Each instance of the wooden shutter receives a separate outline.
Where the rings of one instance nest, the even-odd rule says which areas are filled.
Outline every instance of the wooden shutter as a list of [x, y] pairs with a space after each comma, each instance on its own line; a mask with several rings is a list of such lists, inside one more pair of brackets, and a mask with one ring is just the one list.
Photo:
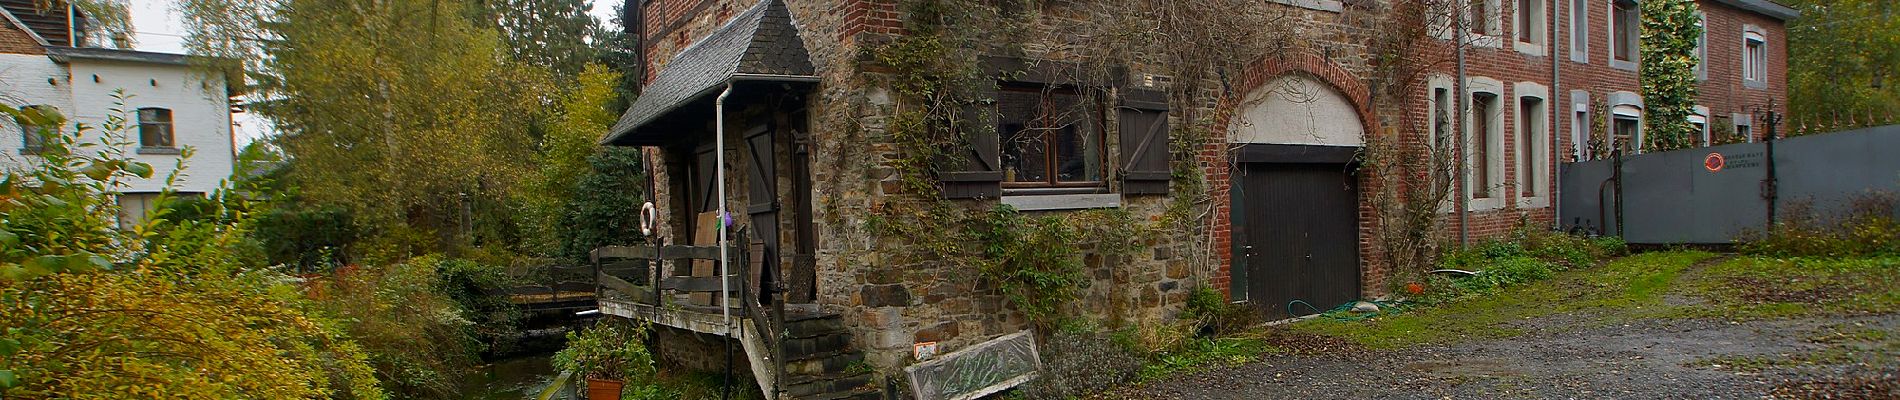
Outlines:
[[966, 146], [952, 154], [952, 160], [938, 174], [944, 198], [995, 198], [1000, 196], [1003, 171], [1000, 162], [999, 138], [996, 132], [995, 87], [993, 83], [988, 87], [978, 89], [978, 100], [962, 106], [952, 127], [955, 133], [963, 138]]
[[1135, 89], [1123, 91], [1118, 110], [1122, 163], [1121, 174], [1124, 194], [1166, 194], [1171, 173], [1169, 162], [1170, 148], [1167, 98], [1165, 92]]

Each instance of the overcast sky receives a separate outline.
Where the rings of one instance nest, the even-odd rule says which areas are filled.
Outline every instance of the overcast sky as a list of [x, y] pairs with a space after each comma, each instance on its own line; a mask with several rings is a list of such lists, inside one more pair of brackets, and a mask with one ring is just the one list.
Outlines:
[[[183, 43], [185, 30], [180, 21], [181, 17], [176, 6], [178, 0], [129, 0], [129, 9], [134, 30], [137, 50], [170, 53], [185, 53]], [[240, 146], [269, 134], [268, 123], [253, 115], [241, 114], [234, 117], [237, 124], [235, 133]], [[619, 0], [591, 0], [592, 8], [589, 13], [604, 24], [611, 22], [614, 6]]]

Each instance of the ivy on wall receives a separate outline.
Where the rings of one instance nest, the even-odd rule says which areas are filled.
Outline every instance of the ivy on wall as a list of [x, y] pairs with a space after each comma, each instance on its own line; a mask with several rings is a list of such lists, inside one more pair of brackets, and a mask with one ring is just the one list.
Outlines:
[[1695, 50], [1703, 29], [1698, 23], [1695, 1], [1691, 0], [1647, 0], [1640, 3], [1642, 19], [1640, 50], [1641, 54], [1640, 75], [1642, 95], [1645, 108], [1645, 128], [1642, 146], [1645, 151], [1659, 151], [1692, 147], [1700, 134], [1687, 118], [1692, 114], [1696, 95], [1695, 69], [1698, 63]]

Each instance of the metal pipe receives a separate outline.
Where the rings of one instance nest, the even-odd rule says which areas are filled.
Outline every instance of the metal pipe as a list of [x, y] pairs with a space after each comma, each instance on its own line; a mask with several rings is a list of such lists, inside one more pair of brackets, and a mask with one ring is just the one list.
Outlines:
[[[1562, 136], [1558, 134], [1560, 117], [1564, 112], [1557, 106], [1561, 91], [1560, 87], [1561, 79], [1560, 58], [1556, 55], [1558, 30], [1557, 26], [1561, 23], [1564, 9], [1557, 0], [1547, 2], [1552, 6], [1549, 21], [1550, 34], [1545, 42], [1548, 47], [1547, 55], [1551, 65], [1552, 81], [1546, 106], [1550, 113], [1546, 128], [1549, 137], [1547, 173], [1544, 184], [1550, 189], [1548, 202], [1552, 215], [1552, 229], [1558, 229], [1561, 224], [1560, 216], [1562, 187], [1559, 181], [1561, 161], [1559, 155]], [[1578, 28], [1573, 26], [1572, 31]]]
[[726, 87], [715, 100], [715, 154], [716, 164], [715, 179], [718, 216], [715, 221], [717, 225], [720, 268], [721, 296], [720, 300], [722, 320], [730, 338], [732, 324], [730, 312], [729, 279], [729, 250], [727, 222], [728, 218], [726, 184], [726, 163], [724, 155], [725, 120], [724, 116], [725, 102], [732, 90], [733, 85], [729, 80]]
[[722, 398], [729, 398], [732, 372], [731, 340], [738, 340], [733, 331], [730, 310], [729, 278], [730, 274], [728, 217], [726, 187], [724, 147], [725, 127], [725, 102], [732, 91], [733, 85], [732, 81], [728, 80], [726, 87], [715, 100], [715, 147], [714, 151], [716, 160], [715, 182], [718, 202], [718, 216], [715, 221], [717, 225], [720, 268], [720, 301], [723, 324], [727, 338], [726, 345], [726, 372], [724, 379]]
[[1456, 95], [1454, 106], [1459, 112], [1460, 116], [1452, 120], [1457, 123], [1457, 148], [1455, 152], [1458, 162], [1458, 197], [1457, 202], [1459, 226], [1459, 242], [1461, 249], [1469, 244], [1468, 214], [1469, 202], [1467, 144], [1468, 133], [1463, 130], [1468, 129], [1464, 122], [1464, 118], [1470, 118], [1470, 111], [1465, 108], [1469, 105], [1466, 100], [1468, 88], [1465, 49], [1468, 38], [1468, 24], [1465, 18], [1469, 14], [1468, 10], [1454, 9], [1452, 18], [1456, 23], [1455, 57], [1457, 78], [1454, 82]]

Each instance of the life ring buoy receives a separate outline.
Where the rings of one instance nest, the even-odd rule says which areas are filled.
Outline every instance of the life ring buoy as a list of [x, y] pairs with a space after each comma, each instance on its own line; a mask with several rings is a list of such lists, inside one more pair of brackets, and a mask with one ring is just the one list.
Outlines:
[[641, 232], [643, 236], [652, 236], [656, 230], [657, 218], [657, 209], [653, 202], [646, 202], [642, 204], [639, 216], [640, 217], [639, 226]]

